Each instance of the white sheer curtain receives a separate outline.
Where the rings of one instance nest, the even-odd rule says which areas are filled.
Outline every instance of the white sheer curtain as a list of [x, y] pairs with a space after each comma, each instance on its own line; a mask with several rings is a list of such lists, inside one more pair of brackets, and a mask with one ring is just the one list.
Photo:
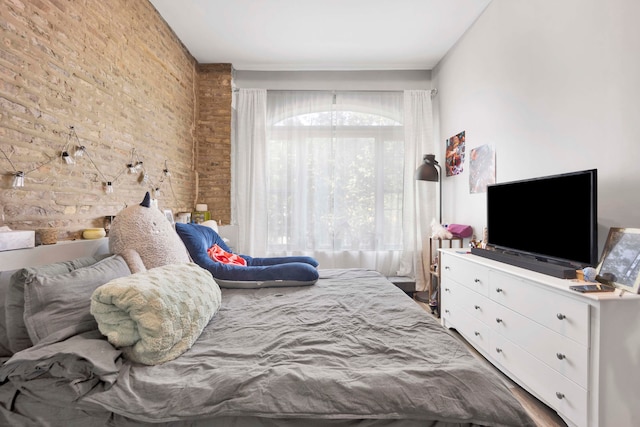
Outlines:
[[416, 275], [421, 290], [424, 279], [420, 253], [421, 241], [418, 237], [423, 223], [418, 207], [423, 201], [416, 196], [418, 186], [413, 176], [425, 152], [431, 152], [431, 105], [427, 91], [378, 92], [269, 91], [267, 95], [261, 90], [239, 90], [233, 157], [235, 210], [240, 232], [238, 250], [253, 255], [277, 255], [304, 254], [314, 256], [323, 268], [342, 268], [357, 267], [374, 269], [386, 275]]
[[270, 91], [267, 99], [268, 147], [268, 173], [269, 252], [278, 255], [302, 253], [315, 257], [323, 268], [342, 268], [357, 267], [374, 269], [386, 275], [395, 275], [399, 271], [402, 252], [402, 169], [404, 160], [403, 127], [403, 97], [401, 92], [372, 92]]
[[238, 241], [235, 248], [237, 252], [254, 256], [263, 256], [267, 254], [266, 189], [266, 106], [267, 92], [263, 89], [240, 89], [237, 94], [236, 120], [232, 145], [232, 188], [234, 204], [234, 216], [238, 223]]
[[435, 215], [435, 196], [437, 189], [435, 183], [415, 181], [415, 171], [422, 162], [423, 154], [434, 153], [432, 109], [430, 91], [420, 90], [406, 90], [404, 95], [405, 164], [404, 177], [404, 209], [403, 213], [404, 235], [403, 240], [405, 249], [401, 274], [406, 274], [410, 267], [416, 276], [416, 290], [425, 290], [428, 278], [428, 266], [423, 263], [422, 239], [430, 234], [429, 224]]

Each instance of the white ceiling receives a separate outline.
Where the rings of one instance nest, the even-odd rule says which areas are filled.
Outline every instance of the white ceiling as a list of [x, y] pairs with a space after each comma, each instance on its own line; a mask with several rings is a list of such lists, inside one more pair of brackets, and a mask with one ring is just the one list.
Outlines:
[[491, 0], [179, 0], [149, 0], [199, 63], [230, 63], [238, 70], [428, 70], [432, 69], [484, 10]]

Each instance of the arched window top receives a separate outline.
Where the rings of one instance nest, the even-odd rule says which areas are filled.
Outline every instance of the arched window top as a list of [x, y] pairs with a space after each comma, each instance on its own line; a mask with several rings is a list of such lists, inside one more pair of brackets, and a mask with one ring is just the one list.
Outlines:
[[376, 127], [401, 128], [403, 124], [403, 92], [336, 92], [314, 91], [274, 91], [268, 93], [267, 102], [267, 123], [278, 128], [289, 127]]
[[336, 111], [329, 111], [300, 114], [286, 118], [274, 124], [274, 126], [290, 127], [291, 126], [390, 126], [403, 126], [397, 120], [377, 114], [372, 113], [347, 110], [340, 110]]

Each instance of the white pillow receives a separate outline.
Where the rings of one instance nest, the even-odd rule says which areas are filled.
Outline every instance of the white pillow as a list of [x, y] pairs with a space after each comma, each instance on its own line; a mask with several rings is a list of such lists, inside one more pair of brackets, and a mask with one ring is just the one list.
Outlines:
[[209, 220], [202, 222], [201, 225], [206, 226], [211, 228], [217, 233], [219, 233], [218, 225], [216, 221], [214, 220]]

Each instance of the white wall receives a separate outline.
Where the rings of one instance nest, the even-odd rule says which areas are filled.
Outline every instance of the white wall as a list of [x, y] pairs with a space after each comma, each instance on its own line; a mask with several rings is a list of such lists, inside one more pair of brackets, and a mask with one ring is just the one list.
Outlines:
[[[640, 1], [634, 0], [493, 0], [481, 17], [432, 72], [433, 86], [439, 90], [434, 102], [438, 159], [443, 159], [446, 138], [466, 130], [467, 157], [463, 174], [443, 179], [444, 221], [471, 224], [479, 235], [486, 224], [486, 193], [469, 194], [468, 154], [473, 147], [491, 143], [496, 149], [496, 181], [501, 182], [593, 168], [598, 168], [599, 230], [600, 251], [610, 227], [640, 227], [640, 24]], [[559, 224], [558, 237], [561, 243], [563, 224]], [[533, 204], [533, 208], [544, 208], [543, 199], [539, 205]]]

